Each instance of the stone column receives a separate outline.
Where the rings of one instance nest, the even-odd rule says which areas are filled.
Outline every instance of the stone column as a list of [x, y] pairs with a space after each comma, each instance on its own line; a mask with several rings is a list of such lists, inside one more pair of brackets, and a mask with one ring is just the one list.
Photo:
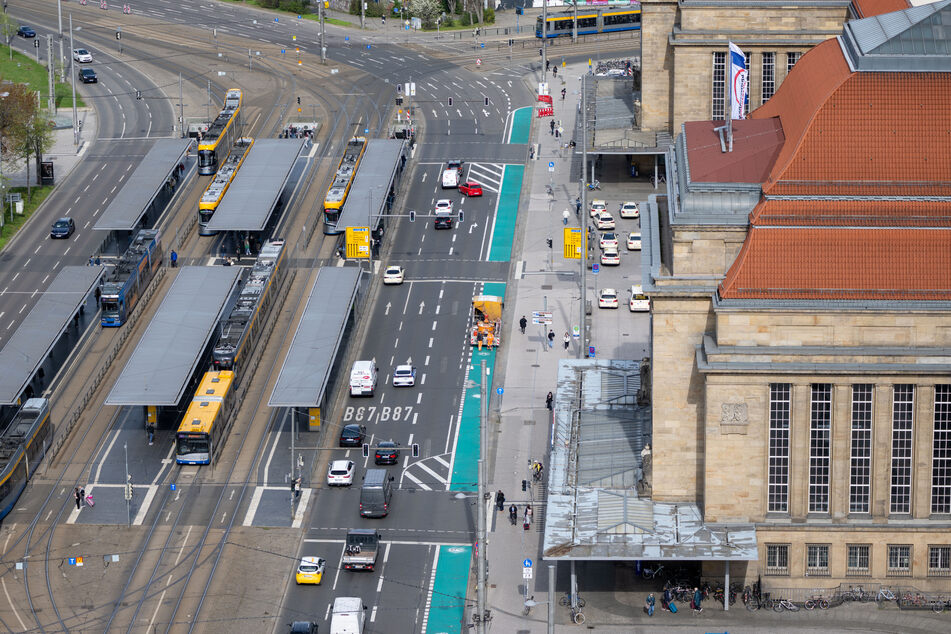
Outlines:
[[809, 449], [809, 436], [811, 391], [810, 384], [793, 384], [791, 397], [790, 462], [790, 470], [789, 479], [790, 493], [789, 506], [790, 516], [793, 521], [805, 521], [808, 509]]
[[843, 520], [847, 517], [849, 510], [850, 478], [851, 414], [851, 384], [842, 385], [838, 384], [833, 387], [833, 400], [831, 446], [830, 514], [833, 520]]
[[886, 385], [876, 385], [874, 389], [873, 414], [872, 449], [871, 500], [871, 515], [878, 520], [887, 517], [889, 508], [890, 490], [891, 446], [892, 442], [891, 431], [893, 389], [891, 384]]
[[934, 385], [924, 385], [918, 384], [916, 387], [915, 404], [913, 470], [912, 475], [912, 513], [915, 518], [929, 518], [931, 511], [931, 498], [934, 416]]

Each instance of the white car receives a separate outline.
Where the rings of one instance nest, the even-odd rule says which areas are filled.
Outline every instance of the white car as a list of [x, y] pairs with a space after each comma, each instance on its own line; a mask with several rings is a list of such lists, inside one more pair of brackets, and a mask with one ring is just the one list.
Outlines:
[[617, 291], [615, 289], [605, 288], [600, 291], [598, 300], [599, 304], [599, 308], [613, 308], [615, 309], [619, 307]]
[[619, 253], [616, 247], [608, 247], [603, 250], [600, 257], [601, 264], [607, 266], [618, 266], [620, 263]]
[[630, 232], [627, 239], [627, 249], [640, 251], [642, 247], [641, 244], [641, 236], [640, 232]]
[[336, 460], [331, 462], [328, 471], [327, 482], [329, 486], [348, 486], [352, 485], [354, 474], [354, 463], [349, 460]]
[[447, 199], [438, 199], [435, 205], [434, 212], [437, 213], [441, 211], [447, 211], [451, 213], [453, 209], [453, 204], [451, 200]]
[[405, 276], [405, 272], [403, 268], [399, 266], [389, 266], [384, 270], [383, 283], [386, 285], [402, 284]]
[[612, 232], [609, 232], [601, 235], [599, 241], [599, 245], [601, 249], [612, 248], [618, 248], [618, 239], [616, 234]]
[[610, 230], [616, 228], [615, 222], [610, 213], [604, 212], [599, 212], [597, 216], [595, 216], [594, 221], [598, 230]]
[[638, 285], [631, 286], [631, 296], [629, 304], [629, 308], [631, 312], [650, 312], [650, 299], [643, 292], [642, 286]]
[[93, 61], [92, 56], [86, 49], [79, 48], [77, 49], [73, 49], [73, 59], [78, 62], [83, 63], [90, 63]]
[[411, 387], [415, 385], [416, 368], [410, 365], [400, 365], [395, 368], [393, 375], [393, 387]]
[[596, 199], [591, 202], [591, 205], [589, 211], [592, 218], [596, 216], [599, 212], [606, 212], [607, 210], [606, 202], [601, 199]]
[[639, 218], [639, 208], [636, 202], [627, 201], [621, 204], [619, 214], [621, 218]]

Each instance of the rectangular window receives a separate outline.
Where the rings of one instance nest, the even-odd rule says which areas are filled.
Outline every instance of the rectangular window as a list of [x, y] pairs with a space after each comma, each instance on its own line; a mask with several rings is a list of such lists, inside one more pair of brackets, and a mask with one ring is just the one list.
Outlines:
[[721, 120], [725, 119], [726, 67], [726, 53], [722, 51], [713, 52], [712, 93], [712, 120]]
[[869, 384], [852, 385], [851, 442], [849, 513], [870, 513], [871, 452], [872, 428], [872, 400], [873, 386]]
[[849, 544], [847, 547], [847, 576], [870, 576], [870, 571], [869, 565], [870, 557], [870, 546], [866, 544]]
[[913, 430], [914, 385], [895, 385], [893, 389], [893, 412], [890, 513], [896, 514], [907, 514], [911, 512], [911, 490]]
[[786, 70], [787, 74], [790, 72], [801, 56], [801, 52], [787, 52], [786, 56], [787, 62], [787, 66]]
[[934, 576], [947, 577], [951, 576], [951, 546], [931, 546], [929, 549], [929, 559], [928, 576]]
[[762, 103], [764, 103], [772, 97], [775, 91], [775, 53], [771, 52], [764, 52], [762, 55]]
[[887, 576], [911, 576], [911, 545], [888, 545]]
[[786, 544], [779, 545], [773, 544], [767, 544], [766, 549], [766, 575], [783, 576], [788, 576], [789, 572], [788, 565], [788, 554], [789, 546]]
[[932, 489], [931, 493], [932, 505], [931, 512], [937, 514], [951, 514], [951, 385], [936, 385], [934, 400], [933, 460], [932, 469]]
[[810, 576], [829, 576], [829, 545], [808, 545], [807, 550], [806, 573]]
[[809, 508], [809, 513], [829, 513], [829, 493], [832, 397], [832, 384], [812, 384], [810, 430]]
[[791, 388], [790, 384], [770, 384], [769, 437], [768, 472], [768, 512], [788, 512], [789, 447], [791, 402], [790, 398]]

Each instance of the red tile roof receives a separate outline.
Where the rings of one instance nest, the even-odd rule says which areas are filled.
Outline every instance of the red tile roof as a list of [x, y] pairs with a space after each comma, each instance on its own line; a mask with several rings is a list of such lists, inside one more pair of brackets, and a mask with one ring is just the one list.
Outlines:
[[872, 17], [883, 14], [906, 9], [912, 6], [907, 0], [852, 0], [853, 7], [860, 18]]
[[715, 128], [722, 126], [724, 121], [705, 121], [685, 122], [684, 128], [691, 181], [704, 182], [729, 182], [762, 183], [768, 176], [769, 171], [785, 140], [779, 118], [737, 120], [733, 122], [734, 151], [726, 154], [721, 151], [720, 137]]
[[934, 229], [883, 230], [879, 229], [825, 229], [756, 227], [751, 230], [741, 251], [720, 287], [720, 296], [725, 299], [885, 300], [951, 300], [951, 231]]
[[833, 226], [878, 227], [951, 227], [951, 204], [942, 201], [880, 200], [791, 200], [763, 199], [750, 215], [751, 224], [759, 226]]

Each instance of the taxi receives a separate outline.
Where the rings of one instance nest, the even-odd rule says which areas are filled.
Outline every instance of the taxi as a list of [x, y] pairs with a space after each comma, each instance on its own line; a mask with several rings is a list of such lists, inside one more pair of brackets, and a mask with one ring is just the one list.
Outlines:
[[296, 581], [297, 585], [308, 584], [320, 585], [325, 568], [326, 563], [324, 559], [313, 556], [304, 556], [301, 560], [298, 566], [296, 574]]
[[589, 210], [590, 216], [593, 218], [602, 212], [606, 212], [607, 208], [606, 201], [602, 199], [596, 199], [592, 201]]

